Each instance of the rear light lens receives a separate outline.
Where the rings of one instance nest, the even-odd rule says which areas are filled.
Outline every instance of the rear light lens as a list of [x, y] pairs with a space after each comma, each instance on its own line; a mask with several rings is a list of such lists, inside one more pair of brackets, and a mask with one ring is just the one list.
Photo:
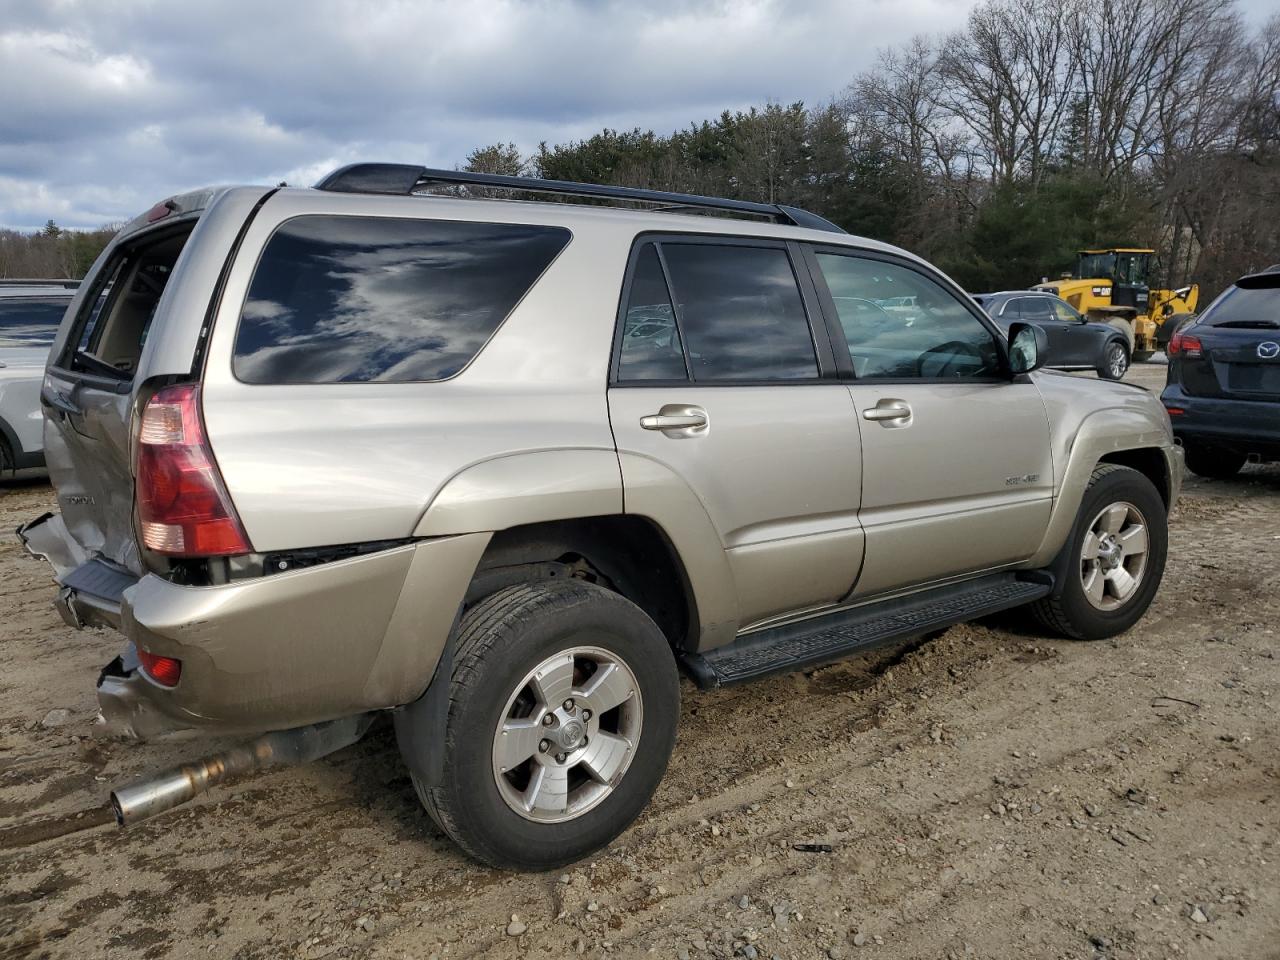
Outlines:
[[182, 667], [181, 660], [157, 655], [138, 649], [139, 660], [145, 673], [158, 684], [167, 687], [175, 687], [180, 680]]
[[140, 426], [136, 482], [137, 511], [143, 544], [149, 550], [170, 556], [206, 557], [248, 554], [251, 548], [224, 487], [206, 439], [199, 411], [199, 386], [191, 384], [164, 387], [150, 399], [144, 409]]
[[1187, 335], [1181, 332], [1176, 332], [1170, 342], [1168, 350], [1169, 356], [1181, 355], [1187, 358], [1198, 358], [1203, 356], [1201, 341], [1196, 337]]

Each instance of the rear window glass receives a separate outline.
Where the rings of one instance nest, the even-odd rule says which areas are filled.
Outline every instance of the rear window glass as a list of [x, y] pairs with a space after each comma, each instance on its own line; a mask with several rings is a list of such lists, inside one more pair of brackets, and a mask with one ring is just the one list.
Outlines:
[[1206, 311], [1202, 321], [1211, 326], [1233, 326], [1266, 329], [1280, 328], [1280, 273], [1273, 276], [1248, 278], [1244, 284], [1231, 287]]
[[70, 298], [24, 298], [0, 299], [0, 339], [34, 345], [52, 345]]
[[270, 239], [255, 270], [237, 332], [232, 368], [240, 380], [257, 384], [428, 381], [449, 378], [466, 366], [570, 239], [567, 229], [547, 226], [318, 215], [294, 218], [279, 228]]

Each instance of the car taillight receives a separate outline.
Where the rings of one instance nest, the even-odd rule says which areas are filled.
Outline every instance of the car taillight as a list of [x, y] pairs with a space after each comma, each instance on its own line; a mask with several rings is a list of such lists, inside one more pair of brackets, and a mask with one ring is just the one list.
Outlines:
[[145, 673], [159, 684], [166, 687], [173, 687], [177, 685], [181, 676], [182, 665], [180, 660], [150, 653], [142, 650], [137, 650], [138, 658]]
[[199, 409], [199, 386], [185, 383], [160, 389], [146, 404], [141, 419], [136, 476], [137, 512], [143, 544], [149, 550], [170, 556], [205, 557], [245, 554], [253, 552], [223, 485], [205, 436]]
[[1181, 332], [1176, 332], [1169, 343], [1168, 356], [1182, 355], [1188, 358], [1198, 358], [1202, 356], [1202, 343], [1197, 337], [1187, 335]]

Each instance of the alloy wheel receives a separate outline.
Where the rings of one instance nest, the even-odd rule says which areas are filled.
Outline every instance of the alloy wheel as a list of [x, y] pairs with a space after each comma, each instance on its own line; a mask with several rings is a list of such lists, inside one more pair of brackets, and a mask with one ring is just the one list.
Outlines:
[[1111, 612], [1120, 608], [1136, 593], [1146, 571], [1148, 551], [1148, 534], [1146, 520], [1136, 506], [1128, 502], [1116, 502], [1100, 511], [1089, 526], [1082, 543], [1080, 562], [1080, 577], [1086, 599], [1097, 609]]
[[643, 721], [643, 705], [638, 682], [630, 667], [618, 656], [600, 647], [581, 646], [553, 654], [529, 671], [510, 696], [495, 731], [492, 752], [493, 773], [502, 798], [511, 809], [528, 820], [551, 823], [567, 821], [583, 815], [607, 798], [622, 779], [636, 752]]

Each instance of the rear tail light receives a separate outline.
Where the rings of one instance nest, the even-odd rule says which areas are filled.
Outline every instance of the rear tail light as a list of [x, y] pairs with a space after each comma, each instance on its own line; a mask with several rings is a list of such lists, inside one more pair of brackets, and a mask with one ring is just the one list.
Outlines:
[[199, 387], [191, 383], [163, 388], [150, 399], [143, 410], [140, 429], [136, 479], [137, 512], [143, 544], [149, 550], [170, 556], [207, 557], [245, 554], [253, 552], [227, 494], [205, 436], [199, 409]]
[[1185, 409], [1183, 408], [1173, 406], [1169, 406], [1165, 409], [1170, 416], [1180, 416], [1185, 414]]
[[181, 676], [182, 665], [180, 660], [150, 653], [142, 650], [138, 650], [138, 658], [145, 673], [152, 679], [159, 684], [166, 687], [173, 687], [177, 685]]
[[1187, 335], [1181, 332], [1176, 332], [1169, 343], [1168, 352], [1169, 356], [1181, 355], [1187, 358], [1198, 358], [1202, 356], [1202, 343], [1197, 337]]

